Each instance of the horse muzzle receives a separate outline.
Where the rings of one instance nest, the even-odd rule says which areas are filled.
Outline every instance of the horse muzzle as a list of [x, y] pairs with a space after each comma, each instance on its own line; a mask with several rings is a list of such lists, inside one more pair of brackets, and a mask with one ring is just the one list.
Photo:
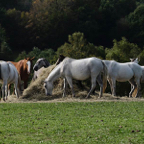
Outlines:
[[46, 94], [47, 96], [51, 96], [51, 94], [49, 93]]

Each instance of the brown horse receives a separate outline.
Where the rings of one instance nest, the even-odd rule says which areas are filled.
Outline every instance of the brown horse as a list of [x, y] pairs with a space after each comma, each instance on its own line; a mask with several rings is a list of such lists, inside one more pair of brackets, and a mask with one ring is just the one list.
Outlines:
[[28, 78], [30, 74], [32, 67], [32, 61], [34, 58], [35, 57], [31, 58], [26, 58], [17, 62], [12, 62], [11, 60], [11, 63], [13, 63], [17, 70], [20, 75], [21, 79], [24, 83], [24, 89], [27, 88], [28, 82]]

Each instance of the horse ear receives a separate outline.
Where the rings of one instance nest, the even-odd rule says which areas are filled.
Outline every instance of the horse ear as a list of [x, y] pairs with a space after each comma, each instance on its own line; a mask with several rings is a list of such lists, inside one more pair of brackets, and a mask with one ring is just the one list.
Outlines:
[[135, 58], [130, 58], [131, 63], [132, 62], [136, 60]]
[[139, 63], [140, 61], [140, 57], [137, 57], [136, 59]]
[[31, 60], [35, 59], [35, 57], [32, 57]]

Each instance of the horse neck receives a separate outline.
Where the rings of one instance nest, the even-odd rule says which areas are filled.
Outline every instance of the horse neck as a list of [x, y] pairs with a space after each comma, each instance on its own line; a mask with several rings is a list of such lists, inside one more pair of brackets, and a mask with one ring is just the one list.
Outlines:
[[47, 78], [46, 81], [50, 81], [53, 82], [59, 78], [61, 76], [60, 73], [61, 66], [59, 65], [57, 65], [51, 72]]
[[20, 70], [26, 74], [27, 74], [27, 70], [28, 72], [27, 68], [28, 70], [27, 61], [28, 60], [21, 60], [20, 62], [19, 60]]

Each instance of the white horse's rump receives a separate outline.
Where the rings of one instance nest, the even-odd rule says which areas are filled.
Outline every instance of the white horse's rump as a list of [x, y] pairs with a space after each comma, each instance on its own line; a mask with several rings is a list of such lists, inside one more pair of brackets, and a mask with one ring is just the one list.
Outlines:
[[137, 97], [139, 93], [140, 87], [140, 81], [142, 77], [142, 68], [136, 63], [131, 62], [123, 63], [119, 63], [115, 61], [113, 61], [103, 60], [103, 62], [107, 65], [108, 71], [108, 80], [110, 84], [112, 93], [115, 97], [116, 93], [116, 81], [122, 82], [129, 81], [133, 86], [133, 87], [130, 93], [129, 92], [129, 97], [131, 97], [133, 92], [137, 86], [138, 90], [136, 96]]
[[5, 96], [7, 100], [8, 90], [8, 84], [14, 83], [15, 88], [16, 90], [16, 94], [18, 98], [19, 98], [21, 86], [21, 80], [16, 68], [15, 67], [12, 63], [8, 62], [8, 63], [4, 61], [0, 61], [0, 78], [2, 85], [2, 95], [4, 102], [5, 100]]
[[[56, 66], [45, 80], [45, 89], [46, 95], [50, 95], [52, 94], [53, 86], [53, 82], [60, 77], [64, 77], [64, 89], [63, 96], [65, 96], [66, 88], [66, 80], [72, 90], [72, 96], [76, 96], [75, 95], [73, 88], [72, 79], [81, 80], [85, 80], [91, 77], [91, 89], [86, 98], [90, 97], [89, 96], [96, 86], [96, 80], [97, 80], [100, 86], [100, 95], [99, 95], [101, 98], [103, 91], [103, 85], [104, 83], [105, 86], [107, 79], [107, 69], [105, 65], [102, 61], [102, 60], [92, 57], [93, 58], [80, 59], [78, 60], [66, 57], [61, 63]], [[104, 74], [103, 79], [103, 84], [102, 81], [100, 75], [102, 71]]]

